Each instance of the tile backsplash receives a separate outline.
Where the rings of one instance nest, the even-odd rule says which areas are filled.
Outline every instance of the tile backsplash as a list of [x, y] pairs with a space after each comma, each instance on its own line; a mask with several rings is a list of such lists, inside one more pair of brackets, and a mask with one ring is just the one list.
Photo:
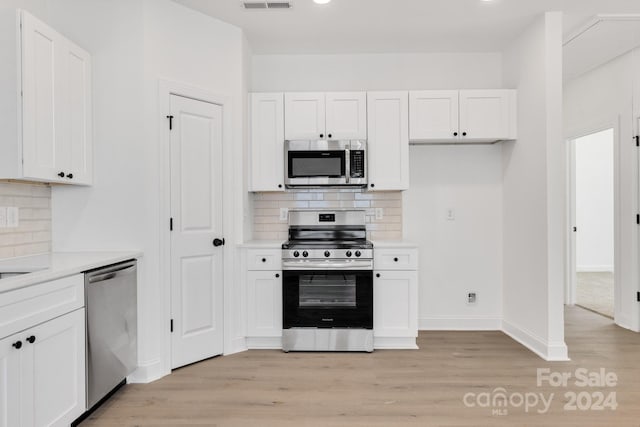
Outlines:
[[51, 186], [44, 184], [18, 183], [11, 182], [0, 182], [0, 207], [17, 207], [19, 213], [18, 228], [0, 228], [0, 259], [28, 255], [51, 252]]
[[[366, 210], [367, 234], [369, 239], [376, 240], [395, 240], [402, 239], [402, 193], [398, 191], [392, 192], [369, 192], [358, 189], [311, 189], [272, 193], [253, 193], [254, 217], [254, 240], [287, 240], [287, 220], [280, 220], [281, 208], [295, 209], [300, 208], [332, 209], [341, 208], [353, 208]], [[382, 219], [376, 219], [376, 208], [381, 208]]]

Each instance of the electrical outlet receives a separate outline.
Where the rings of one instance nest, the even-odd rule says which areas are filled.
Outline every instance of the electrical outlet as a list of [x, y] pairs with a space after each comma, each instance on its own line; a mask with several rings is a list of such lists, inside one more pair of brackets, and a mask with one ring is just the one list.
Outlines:
[[382, 220], [384, 215], [383, 208], [379, 207], [380, 208], [375, 208], [375, 219], [378, 220]]
[[283, 221], [287, 221], [288, 219], [288, 208], [284, 207], [285, 208], [280, 208], [280, 214], [279, 219]]
[[467, 304], [475, 304], [477, 301], [477, 293], [475, 292], [468, 292], [467, 295]]
[[7, 222], [7, 227], [10, 228], [17, 228], [19, 225], [19, 208], [17, 207], [8, 207], [7, 210], [7, 216], [6, 214]]
[[446, 217], [448, 221], [454, 221], [455, 219], [455, 210], [452, 208], [448, 208], [447, 211], [447, 215]]
[[7, 226], [7, 208], [5, 207], [0, 207], [0, 228], [6, 228]]

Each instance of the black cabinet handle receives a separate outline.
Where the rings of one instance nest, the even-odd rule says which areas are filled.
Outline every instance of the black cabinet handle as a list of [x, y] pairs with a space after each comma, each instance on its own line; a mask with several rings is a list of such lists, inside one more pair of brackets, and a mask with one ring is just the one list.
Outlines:
[[376, 276], [378, 278], [382, 277], [381, 276], [380, 273], [377, 273]]
[[213, 244], [216, 248], [217, 247], [221, 246], [225, 244], [225, 240], [224, 238], [222, 239], [216, 238], [213, 240]]
[[468, 133], [464, 132], [463, 131], [462, 136], [467, 136], [467, 134]]
[[22, 346], [22, 342], [20, 341], [18, 341], [14, 343], [13, 342], [12, 346], [17, 349], [20, 349]]
[[453, 134], [454, 136], [458, 136], [458, 132], [454, 132]]
[[65, 176], [65, 172], [62, 171], [57, 174], [57, 175], [62, 178]]
[[32, 344], [36, 341], [36, 337], [32, 335], [32, 336], [26, 338], [26, 342], [27, 341]]
[[281, 275], [276, 273], [275, 276], [277, 278], [281, 277], [279, 276]]
[[394, 262], [398, 262], [399, 260], [396, 256], [394, 259]]
[[66, 177], [70, 179], [73, 179], [73, 174], [71, 173], [69, 174], [67, 174]]

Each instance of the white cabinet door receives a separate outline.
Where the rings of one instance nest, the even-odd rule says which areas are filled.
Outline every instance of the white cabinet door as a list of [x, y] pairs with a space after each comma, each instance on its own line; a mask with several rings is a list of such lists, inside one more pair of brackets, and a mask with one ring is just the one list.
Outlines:
[[86, 410], [85, 377], [85, 310], [80, 309], [37, 326], [17, 335], [24, 342], [21, 351], [21, 383], [24, 388], [22, 422], [23, 426], [67, 426]]
[[418, 318], [417, 271], [376, 271], [374, 279], [374, 337], [417, 337]]
[[501, 140], [510, 138], [510, 90], [460, 90], [460, 132], [461, 142], [477, 140]]
[[408, 92], [369, 92], [367, 96], [368, 102], [368, 174], [369, 186], [371, 190], [405, 190], [409, 188], [409, 179], [408, 96]]
[[348, 139], [367, 139], [367, 96], [366, 92], [335, 92], [333, 93], [326, 93], [326, 138], [335, 140]]
[[284, 97], [285, 101], [285, 140], [322, 139], [326, 137], [325, 126], [325, 94], [314, 92], [312, 93], [285, 93]]
[[59, 158], [61, 167], [65, 172], [69, 183], [90, 185], [92, 181], [92, 136], [91, 75], [91, 59], [88, 53], [68, 40], [64, 45], [63, 55], [62, 59], [67, 69], [64, 74], [65, 84], [62, 96], [65, 103], [63, 108], [66, 113], [60, 119], [65, 122], [63, 126], [65, 133], [65, 141], [60, 145], [65, 147], [65, 152]]
[[64, 139], [64, 129], [57, 118], [64, 115], [65, 104], [62, 96], [59, 96], [58, 91], [63, 85], [65, 68], [63, 62], [59, 60], [65, 41], [56, 31], [34, 17], [23, 12], [22, 17], [22, 74], [23, 106], [23, 174], [25, 178], [55, 182], [64, 182], [65, 176], [58, 176], [61, 171], [58, 156], [62, 150], [59, 146]]
[[436, 141], [440, 142], [457, 139], [459, 130], [458, 128], [459, 116], [458, 99], [459, 91], [455, 90], [428, 90], [426, 91], [413, 91], [409, 93], [409, 113], [410, 117], [409, 122], [409, 138], [414, 141], [425, 141], [423, 142]]
[[250, 171], [248, 191], [284, 191], [284, 93], [252, 93], [250, 97]]
[[[0, 427], [13, 427], [22, 425], [20, 421], [21, 417], [21, 388], [26, 386], [20, 378], [20, 359], [21, 351], [13, 345], [20, 340], [19, 335], [14, 335], [0, 340]], [[21, 341], [20, 346], [25, 345]]]
[[282, 334], [282, 282], [281, 273], [277, 271], [247, 271], [248, 322], [248, 336], [253, 337], [280, 337]]

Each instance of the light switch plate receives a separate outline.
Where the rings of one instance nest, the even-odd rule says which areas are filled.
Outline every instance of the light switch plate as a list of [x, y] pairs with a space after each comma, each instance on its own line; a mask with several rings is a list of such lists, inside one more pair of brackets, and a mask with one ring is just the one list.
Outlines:
[[7, 226], [7, 208], [5, 207], [0, 207], [0, 228], [6, 228]]
[[8, 207], [7, 210], [7, 216], [6, 214], [7, 222], [7, 227], [10, 228], [17, 228], [19, 225], [19, 208], [17, 207]]

